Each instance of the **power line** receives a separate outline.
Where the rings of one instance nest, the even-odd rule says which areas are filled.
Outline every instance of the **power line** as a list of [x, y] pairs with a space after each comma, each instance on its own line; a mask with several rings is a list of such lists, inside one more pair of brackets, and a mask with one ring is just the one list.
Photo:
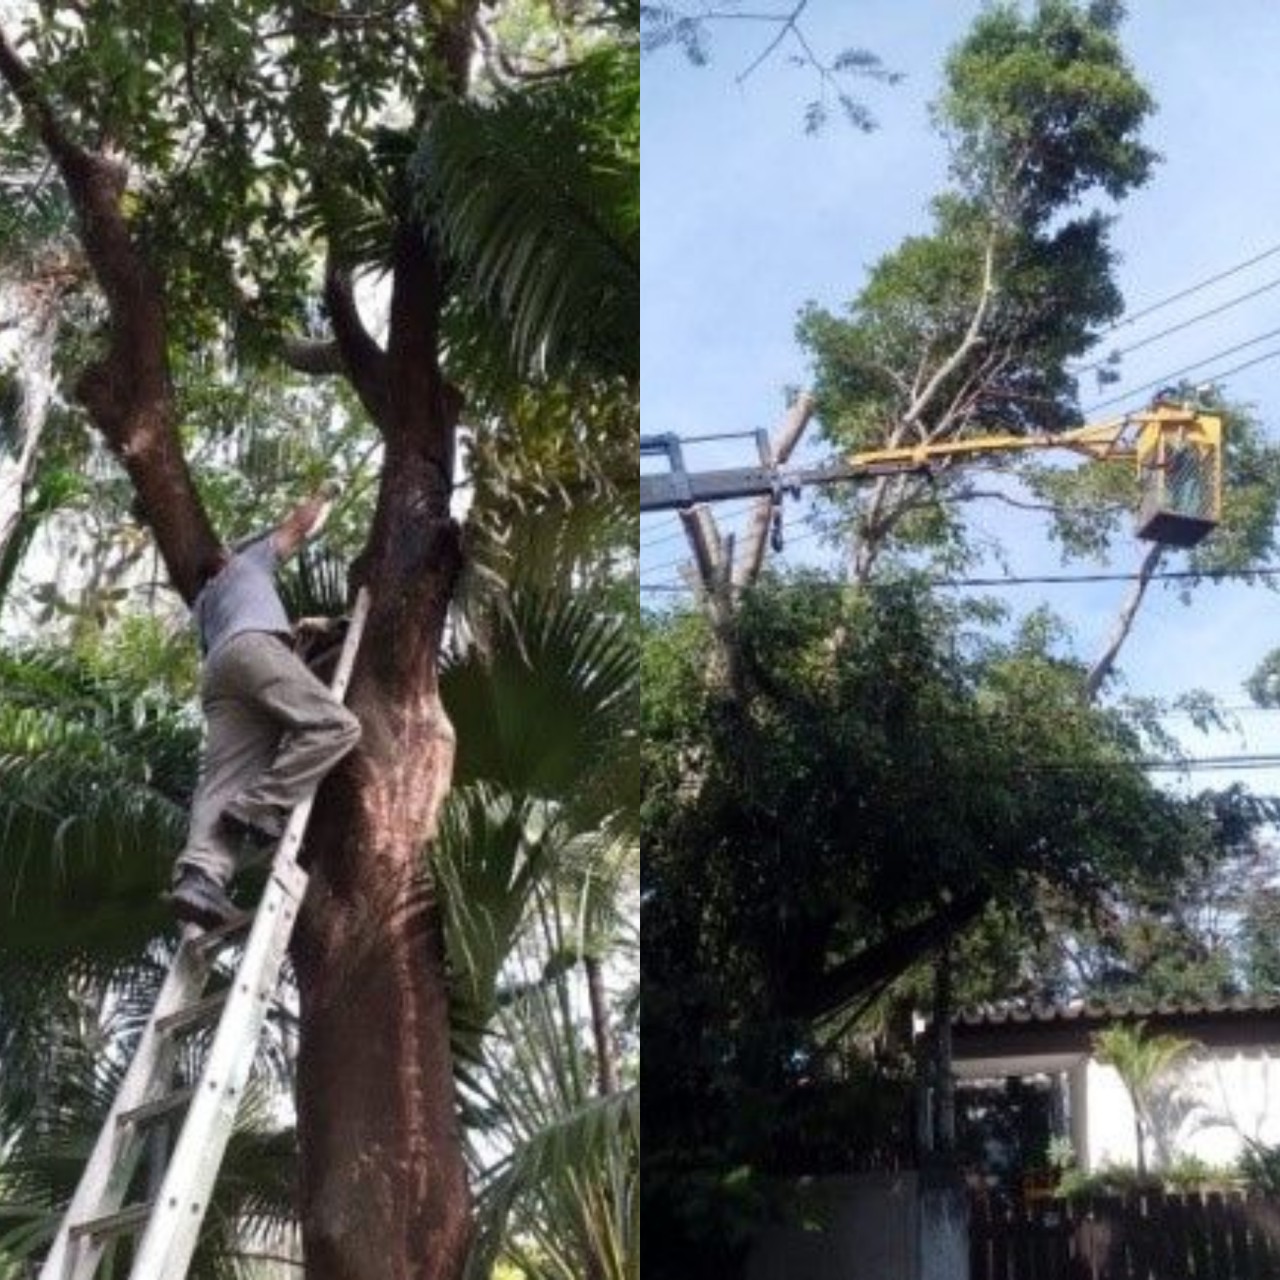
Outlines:
[[1116, 350], [1102, 359], [1075, 369], [1074, 373], [1085, 373], [1103, 368], [1118, 357], [1129, 354], [1146, 347], [1162, 339], [1222, 313], [1242, 303], [1280, 286], [1280, 276], [1266, 284], [1160, 331], [1127, 347]]
[[[674, 520], [674, 529], [660, 537], [641, 542], [641, 550], [651, 550], [656, 547], [684, 537], [684, 529], [678, 517]], [[750, 511], [756, 499], [748, 499], [736, 506], [727, 504], [720, 512], [720, 519], [734, 519]]]
[[[1280, 333], [1277, 329], [1216, 353], [1211, 356], [1183, 367], [1107, 400], [1096, 402], [1087, 408], [1086, 413], [1091, 414], [1100, 409], [1124, 402], [1144, 391], [1158, 389], [1176, 382], [1181, 376], [1223, 357], [1257, 344]], [[1244, 363], [1211, 374], [1212, 379], [1216, 381], [1280, 356], [1280, 348], [1276, 348]]]
[[1111, 770], [1117, 762], [1148, 771], [1191, 772], [1222, 769], [1236, 771], [1270, 768], [1280, 768], [1280, 754], [1267, 753], [1175, 758], [1155, 758], [1116, 762], [1034, 762], [1031, 767], [1038, 770], [1050, 770], [1068, 772], [1090, 772], [1098, 770]]
[[[810, 527], [798, 533], [786, 535], [784, 547], [784, 551], [797, 543], [821, 536], [825, 531], [820, 528]], [[665, 562], [659, 565], [642, 569], [642, 573], [654, 575], [675, 569], [692, 560], [692, 555]]]
[[[1136, 573], [1094, 573], [1012, 577], [937, 578], [925, 580], [925, 585], [937, 589], [998, 588], [1021, 586], [1036, 586], [1081, 585], [1139, 581], [1143, 575]], [[1190, 570], [1158, 571], [1147, 576], [1147, 580], [1206, 580], [1211, 581], [1269, 579], [1280, 577], [1280, 567], [1250, 569]], [[642, 584], [638, 585], [641, 592], [659, 594], [683, 592], [688, 589], [684, 584], [672, 583]], [[837, 581], [805, 583], [818, 589], [844, 591], [853, 589], [853, 584]], [[874, 581], [860, 585], [872, 589], [888, 589], [898, 584]]]
[[1246, 269], [1280, 252], [1280, 242], [1258, 254], [1234, 266], [1174, 293], [1124, 317], [1099, 333], [1100, 337], [1133, 324], [1149, 315]]

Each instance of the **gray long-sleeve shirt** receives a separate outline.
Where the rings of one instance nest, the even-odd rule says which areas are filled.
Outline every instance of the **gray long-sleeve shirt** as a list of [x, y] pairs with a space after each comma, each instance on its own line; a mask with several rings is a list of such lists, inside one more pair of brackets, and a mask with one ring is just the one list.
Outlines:
[[233, 636], [250, 630], [290, 635], [289, 619], [276, 589], [274, 577], [278, 559], [271, 534], [266, 534], [238, 548], [220, 572], [206, 584], [194, 600], [192, 607], [193, 620], [199, 635], [202, 653], [206, 658]]

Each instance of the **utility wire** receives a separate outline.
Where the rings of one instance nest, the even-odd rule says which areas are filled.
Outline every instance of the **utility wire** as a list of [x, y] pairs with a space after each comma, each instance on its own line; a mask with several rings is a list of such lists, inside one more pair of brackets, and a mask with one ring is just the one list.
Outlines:
[[[1204, 359], [1181, 368], [1109, 399], [1097, 402], [1087, 408], [1085, 412], [1091, 415], [1100, 409], [1124, 402], [1144, 391], [1157, 389], [1169, 385], [1185, 374], [1213, 361], [1280, 334], [1280, 330], [1276, 330], [1222, 351]], [[1276, 348], [1253, 359], [1227, 369], [1214, 372], [1210, 377], [1216, 381], [1280, 356], [1280, 348]]]
[[[995, 588], [1048, 585], [1079, 585], [1139, 581], [1143, 575], [1136, 573], [1101, 573], [1008, 577], [936, 578], [926, 580], [925, 585], [937, 589]], [[1267, 579], [1280, 577], [1280, 566], [1254, 569], [1186, 570], [1158, 571], [1147, 576], [1147, 580], [1204, 580], [1213, 581]], [[684, 584], [673, 583], [642, 584], [638, 585], [641, 592], [656, 593], [684, 592], [688, 589]], [[853, 584], [841, 581], [829, 581], [804, 584], [826, 590], [849, 591]], [[882, 581], [861, 584], [864, 588], [888, 589], [898, 584]]]
[[[670, 532], [665, 532], [663, 536], [652, 538], [646, 541], [642, 539], [641, 550], [651, 550], [656, 547], [684, 537], [684, 527], [677, 518], [674, 522], [674, 529]], [[727, 505], [718, 512], [720, 520], [731, 520], [747, 513], [756, 499], [748, 499], [738, 506]], [[661, 528], [666, 528], [665, 522]]]
[[1280, 242], [1234, 266], [1154, 302], [1120, 319], [1106, 329], [1100, 331], [1099, 337], [1133, 324], [1149, 315], [1234, 275], [1280, 252]]
[[[675, 569], [684, 564], [688, 563], [693, 559], [691, 555], [664, 562], [659, 565], [646, 568], [641, 572], [651, 576]], [[786, 550], [797, 543], [821, 536], [825, 531], [819, 528], [811, 527], [798, 533], [786, 535], [785, 542]]]
[[1171, 335], [1184, 330], [1280, 286], [1280, 276], [1262, 286], [1229, 300], [1223, 304], [1197, 314], [1179, 323], [1166, 328], [1138, 342], [1112, 352], [1107, 356], [1092, 363], [1077, 367], [1071, 372], [1079, 374], [1102, 369], [1119, 357], [1135, 352]]

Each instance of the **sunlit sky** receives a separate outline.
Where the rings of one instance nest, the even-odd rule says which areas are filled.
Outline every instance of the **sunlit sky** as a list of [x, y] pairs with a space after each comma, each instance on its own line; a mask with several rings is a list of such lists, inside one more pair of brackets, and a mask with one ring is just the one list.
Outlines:
[[[906, 78], [894, 87], [863, 82], [855, 90], [877, 117], [877, 131], [863, 135], [834, 118], [816, 138], [804, 135], [802, 110], [820, 90], [811, 71], [792, 64], [790, 42], [744, 80], [739, 79], [774, 31], [764, 22], [718, 23], [710, 28], [711, 64], [696, 69], [675, 49], [649, 54], [643, 66], [642, 249], [643, 430], [686, 436], [776, 427], [782, 417], [787, 387], [805, 386], [811, 371], [793, 336], [797, 311], [810, 299], [837, 311], [858, 292], [870, 265], [910, 234], [928, 231], [928, 201], [946, 184], [946, 150], [929, 126], [928, 105], [940, 89], [942, 61], [981, 8], [971, 0], [811, 0], [802, 20], [804, 35], [821, 58], [851, 46], [866, 47]], [[1131, 61], [1160, 107], [1143, 136], [1164, 158], [1150, 184], [1113, 209], [1121, 288], [1130, 316], [1187, 289], [1195, 291], [1108, 335], [1096, 354], [1143, 345], [1123, 358], [1123, 381], [1101, 392], [1082, 379], [1085, 415], [1098, 418], [1145, 404], [1156, 381], [1219, 381], [1230, 400], [1253, 403], [1272, 436], [1280, 432], [1280, 165], [1273, 155], [1280, 110], [1280, 7], [1265, 0], [1226, 0], [1216, 5], [1133, 0], [1121, 35]], [[1280, 596], [1264, 588], [1225, 583], [1203, 585], [1184, 606], [1174, 585], [1154, 585], [1123, 653], [1114, 693], [1171, 695], [1194, 687], [1208, 690], [1239, 711], [1237, 727], [1225, 734], [1187, 736], [1178, 716], [1168, 721], [1195, 757], [1280, 753], [1280, 714], [1249, 708], [1241, 683], [1280, 639]], [[1035, 518], [992, 505], [972, 512], [981, 527], [1002, 545], [1012, 576], [1135, 570], [1146, 544], [1121, 542], [1109, 564], [1060, 562]], [[1047, 603], [1072, 623], [1079, 655], [1089, 660], [1103, 647], [1129, 586], [1117, 583], [1006, 588], [998, 594], [1019, 613]], [[645, 516], [641, 544], [641, 586], [678, 583], [682, 544], [673, 514]], [[1186, 781], [1193, 789], [1237, 780], [1280, 795], [1280, 768], [1197, 772]], [[787, 561], [831, 559], [798, 507], [789, 514]], [[749, 439], [705, 447], [689, 459], [696, 467], [748, 465], [755, 459]], [[740, 502], [718, 513], [729, 529]], [[649, 590], [646, 604], [669, 598]]]

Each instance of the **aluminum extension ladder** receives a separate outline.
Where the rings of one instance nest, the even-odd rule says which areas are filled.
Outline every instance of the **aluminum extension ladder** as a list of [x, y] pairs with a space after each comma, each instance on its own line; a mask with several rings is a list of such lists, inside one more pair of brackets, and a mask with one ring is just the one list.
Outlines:
[[[296, 861], [314, 801], [314, 793], [290, 812], [257, 913], [215, 930], [186, 926], [177, 954], [39, 1276], [41, 1280], [93, 1280], [109, 1243], [119, 1236], [140, 1236], [128, 1280], [184, 1280], [231, 1132], [309, 877]], [[148, 1201], [125, 1205], [124, 1199], [154, 1127], [174, 1121], [185, 1111], [185, 1117], [159, 1187]], [[182, 1036], [217, 1023], [204, 1066], [192, 1087], [174, 1090], [172, 1080]], [[370, 604], [367, 589], [360, 589], [330, 690], [343, 701]], [[248, 935], [231, 986], [207, 998], [203, 993], [219, 952]]]

